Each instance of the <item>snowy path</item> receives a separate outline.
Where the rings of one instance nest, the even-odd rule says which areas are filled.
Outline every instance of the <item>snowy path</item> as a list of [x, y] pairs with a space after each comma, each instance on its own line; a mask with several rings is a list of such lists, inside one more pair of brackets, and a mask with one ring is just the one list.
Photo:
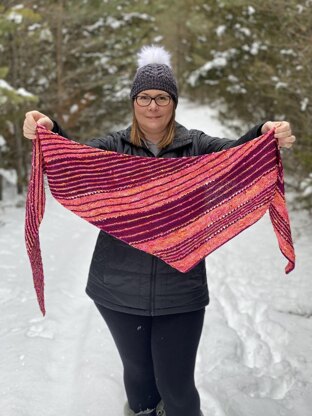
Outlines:
[[[296, 272], [286, 278], [283, 274], [282, 267], [283, 260], [279, 254], [268, 217], [263, 220], [212, 255], [207, 260], [207, 268], [211, 276], [210, 289], [213, 295], [211, 305], [207, 310], [203, 340], [200, 349], [200, 377], [203, 394], [208, 390], [218, 402], [212, 415], [246, 416], [277, 415], [310, 415], [312, 402], [312, 351], [311, 290], [308, 278], [308, 269], [299, 261]], [[302, 240], [297, 241], [297, 251], [299, 255], [307, 251], [306, 243]], [[300, 259], [307, 265], [311, 260], [307, 257]], [[209, 409], [210, 396], [205, 405]], [[242, 258], [247, 260], [241, 265]]]
[[[4, 416], [110, 416], [121, 415], [124, 401], [121, 364], [109, 333], [93, 304], [84, 292], [88, 268], [97, 233], [96, 229], [63, 209], [57, 202], [49, 198], [41, 232], [41, 242], [45, 267], [47, 316], [42, 319], [37, 305], [23, 239], [23, 226], [24, 212], [22, 208], [8, 208], [0, 212], [0, 324], [0, 414]], [[270, 222], [266, 217], [207, 258], [207, 268], [212, 304], [206, 309], [205, 325], [199, 350], [196, 377], [202, 400], [202, 407], [206, 416], [310, 416], [312, 404], [312, 290], [309, 279], [312, 267], [311, 252], [311, 219], [300, 213], [291, 213], [291, 219], [298, 260], [296, 270], [286, 278], [284, 274], [285, 259], [280, 254]], [[220, 135], [220, 128], [207, 109], [182, 105], [181, 115], [198, 127], [201, 119], [203, 130]]]

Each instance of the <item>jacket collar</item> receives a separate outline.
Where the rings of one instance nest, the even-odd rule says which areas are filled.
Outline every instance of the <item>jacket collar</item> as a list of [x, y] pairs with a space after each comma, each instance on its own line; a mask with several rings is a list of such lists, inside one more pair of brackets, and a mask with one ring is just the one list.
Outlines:
[[[176, 131], [174, 139], [172, 143], [164, 149], [161, 150], [160, 153], [164, 153], [187, 145], [192, 142], [190, 131], [180, 124], [176, 122]], [[122, 135], [122, 139], [127, 142], [130, 143], [131, 126], [128, 127], [128, 128], [124, 130], [124, 134]], [[146, 146], [145, 144], [142, 145], [137, 147], [139, 147], [144, 148], [145, 150]]]

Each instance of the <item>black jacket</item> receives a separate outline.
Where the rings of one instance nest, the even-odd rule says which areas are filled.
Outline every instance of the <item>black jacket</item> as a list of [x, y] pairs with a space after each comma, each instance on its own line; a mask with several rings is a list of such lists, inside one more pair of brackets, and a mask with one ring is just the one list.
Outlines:
[[[100, 231], [96, 244], [90, 268], [86, 292], [94, 301], [116, 311], [142, 315], [160, 315], [193, 311], [202, 308], [209, 303], [209, 299], [205, 265], [205, 260], [202, 261], [187, 273], [181, 273], [156, 257], [134, 248], [102, 231]], [[176, 136], [172, 144], [161, 150], [157, 156], [166, 158], [201, 155], [218, 151], [242, 144], [260, 135], [262, 125], [257, 125], [246, 134], [237, 140], [222, 139], [209, 136], [199, 130], [188, 130], [177, 123]], [[110, 134], [105, 137], [91, 140], [87, 144], [93, 147], [114, 151], [131, 155], [156, 157], [144, 144], [140, 146], [134, 146], [130, 141], [130, 126], [129, 128]], [[60, 127], [55, 123], [53, 131], [66, 136]]]

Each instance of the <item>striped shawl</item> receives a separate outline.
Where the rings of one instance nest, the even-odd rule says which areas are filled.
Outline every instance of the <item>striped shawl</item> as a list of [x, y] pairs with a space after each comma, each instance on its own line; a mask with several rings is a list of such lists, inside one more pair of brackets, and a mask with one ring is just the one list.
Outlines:
[[294, 268], [295, 260], [288, 215], [284, 195], [283, 167], [273, 130], [268, 133], [239, 146], [215, 153], [199, 156], [175, 158], [158, 158], [134, 156], [94, 148], [69, 140], [38, 126], [37, 139], [33, 141], [32, 168], [26, 204], [25, 236], [27, 249], [33, 273], [34, 284], [41, 311], [45, 315], [44, 296], [44, 278], [39, 239], [39, 226], [43, 217], [45, 204], [44, 177], [46, 173], [51, 192], [55, 199], [72, 212], [104, 231], [136, 248], [156, 256], [181, 272], [187, 272], [206, 256], [261, 218], [268, 209], [281, 252], [289, 261], [284, 271], [289, 272]]

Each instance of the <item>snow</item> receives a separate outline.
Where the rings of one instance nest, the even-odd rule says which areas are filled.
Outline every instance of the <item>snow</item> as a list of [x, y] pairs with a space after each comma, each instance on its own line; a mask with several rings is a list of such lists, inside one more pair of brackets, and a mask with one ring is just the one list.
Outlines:
[[70, 108], [69, 113], [70, 111], [70, 114], [76, 113], [79, 109], [79, 106], [77, 104], [73, 104]]
[[199, 68], [191, 73], [187, 81], [191, 86], [195, 86], [197, 81], [198, 80], [200, 76], [206, 76], [208, 72], [214, 69], [219, 69], [224, 67], [229, 63], [227, 62], [237, 54], [237, 50], [233, 48], [231, 48], [227, 50], [222, 52], [219, 51], [215, 51], [213, 60], [207, 62]]
[[247, 92], [247, 90], [245, 88], [238, 84], [237, 84], [226, 87], [228, 88], [225, 89], [232, 94], [246, 94]]
[[309, 103], [309, 98], [306, 97], [302, 99], [300, 103], [300, 108], [302, 112], [306, 111], [307, 107]]
[[282, 82], [278, 82], [275, 86], [276, 89], [284, 88], [287, 89], [288, 87], [288, 83]]
[[2, 79], [0, 79], [0, 88], [5, 89], [12, 91], [13, 91], [13, 88], [9, 85], [11, 84], [6, 83], [8, 82]]
[[287, 55], [296, 57], [297, 56], [296, 52], [292, 49], [281, 49], [280, 52], [283, 55]]
[[28, 31], [34, 31], [41, 28], [41, 24], [37, 23], [35, 23], [29, 26], [28, 27]]
[[[122, 381], [121, 362], [107, 327], [91, 301], [84, 292], [89, 265], [97, 234], [97, 229], [68, 212], [48, 195], [46, 212], [41, 229], [41, 240], [46, 279], [46, 297], [47, 315], [43, 319], [37, 305], [23, 237], [24, 208], [0, 207], [0, 352], [1, 377], [0, 382], [1, 415], [9, 416], [82, 416], [121, 415], [125, 397]], [[302, 212], [290, 213], [298, 262], [295, 270], [286, 277], [284, 273], [285, 260], [279, 251], [271, 224], [266, 217], [209, 256], [206, 260], [211, 301], [206, 310], [205, 322], [197, 359], [196, 380], [201, 397], [204, 416], [310, 416], [312, 406], [312, 291], [310, 279], [312, 265], [311, 254], [311, 219]], [[188, 127], [201, 129], [212, 135], [232, 137], [218, 123], [216, 110], [180, 99], [176, 118]]]
[[306, 197], [310, 195], [312, 195], [312, 173], [310, 173], [307, 178], [306, 178], [301, 182], [300, 187], [301, 191], [301, 195], [304, 197]]
[[239, 82], [239, 79], [235, 76], [231, 74], [228, 76], [228, 80], [233, 83], [235, 83]]
[[98, 21], [91, 25], [84, 27], [90, 32], [97, 30], [99, 28], [103, 27], [104, 25], [104, 21], [103, 17], [100, 17]]
[[247, 37], [251, 36], [251, 32], [249, 28], [245, 27], [243, 27], [238, 23], [234, 25], [234, 29], [235, 29], [239, 32], [243, 34]]
[[255, 7], [249, 6], [248, 7], [247, 12], [250, 17], [252, 15], [257, 11], [253, 8]]
[[53, 35], [50, 29], [48, 28], [43, 28], [40, 32], [40, 40], [43, 42], [53, 42]]
[[[7, 20], [9, 20], [17, 24], [21, 24], [23, 20], [23, 18], [22, 14], [18, 13], [14, 11], [11, 11], [7, 16]], [[17, 7], [14, 8], [17, 9]]]
[[17, 182], [17, 177], [16, 170], [12, 169], [6, 169], [0, 168], [0, 176], [1, 176], [6, 179], [8, 183], [15, 185]]
[[260, 50], [264, 50], [268, 48], [266, 46], [261, 44], [260, 42], [255, 41], [250, 45], [246, 45], [248, 44], [243, 45], [242, 49], [245, 51], [249, 52], [253, 55], [257, 55], [259, 51]]
[[221, 25], [217, 27], [215, 31], [218, 37], [221, 37], [225, 32], [227, 27], [225, 26], [227, 25]]
[[114, 29], [118, 29], [119, 28], [124, 24], [123, 22], [118, 20], [111, 16], [109, 16], [106, 21], [106, 25]]
[[15, 91], [18, 95], [26, 97], [34, 97], [33, 94], [32, 94], [23, 88], [19, 88], [16, 90], [6, 81], [2, 79], [0, 79], [0, 88], [5, 89], [11, 91]]
[[163, 40], [163, 36], [161, 35], [157, 35], [159, 36], [155, 36], [153, 40], [155, 43], [158, 43], [162, 41]]
[[124, 14], [124, 16], [123, 17], [126, 22], [130, 22], [134, 19], [139, 19], [147, 21], [154, 21], [154, 18], [152, 17], [148, 14], [144, 13], [133, 12], [131, 13]]
[[299, 5], [296, 5], [298, 12], [298, 14], [301, 14], [305, 9], [306, 8], [302, 5], [298, 4]]
[[19, 88], [16, 92], [20, 95], [26, 97], [34, 97], [34, 95], [26, 90], [24, 89], [26, 88]]

